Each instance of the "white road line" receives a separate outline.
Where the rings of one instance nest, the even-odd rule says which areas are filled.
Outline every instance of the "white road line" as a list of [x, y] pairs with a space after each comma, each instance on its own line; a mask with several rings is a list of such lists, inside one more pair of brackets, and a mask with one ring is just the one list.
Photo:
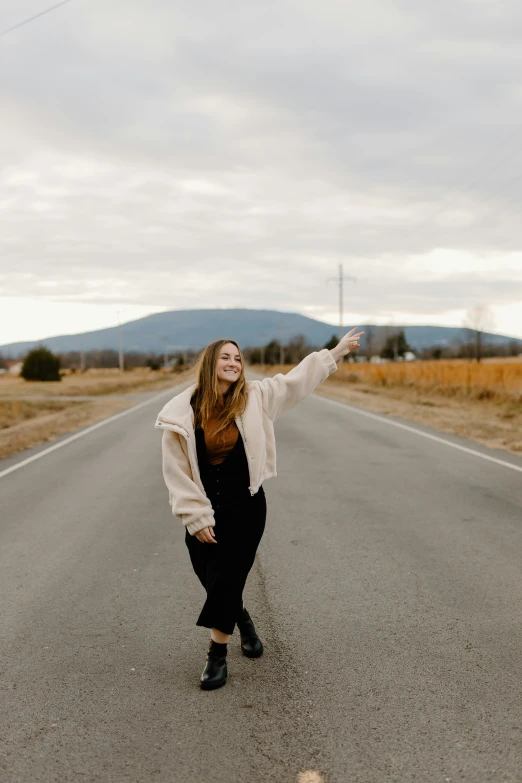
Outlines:
[[155, 402], [155, 401], [169, 393], [173, 396], [173, 391], [175, 386], [156, 395], [150, 399], [103, 420], [40, 452], [26, 459], [19, 462], [0, 472], [0, 478], [1, 478], [66, 445], [88, 434], [93, 431], [134, 412]]
[[334, 400], [318, 394], [313, 394], [313, 397], [334, 405], [350, 410], [350, 412], [373, 419], [412, 433], [425, 438], [442, 444], [513, 470], [518, 472], [522, 472], [522, 467], [480, 452], [423, 431], [411, 426], [390, 419], [385, 416], [361, 410], [347, 403]]

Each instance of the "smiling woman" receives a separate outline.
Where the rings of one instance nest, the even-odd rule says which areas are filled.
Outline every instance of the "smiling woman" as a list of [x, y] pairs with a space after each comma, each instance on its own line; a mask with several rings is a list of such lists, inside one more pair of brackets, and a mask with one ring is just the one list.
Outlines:
[[254, 659], [263, 654], [263, 645], [242, 599], [243, 591], [265, 528], [266, 506], [263, 481], [277, 475], [274, 424], [277, 418], [305, 398], [337, 368], [336, 362], [353, 349], [359, 347], [358, 339], [362, 334], [353, 329], [331, 350], [324, 349], [309, 355], [289, 373], [258, 381], [245, 381], [243, 356], [237, 343], [229, 339], [218, 340], [205, 348], [196, 365], [197, 382], [173, 398], [158, 415], [156, 426], [163, 430], [163, 471], [173, 513], [185, 524], [185, 539], [194, 570], [206, 592], [206, 600], [196, 624], [211, 629], [211, 642], [200, 684], [205, 691], [224, 686], [227, 676], [226, 654], [228, 641], [237, 623], [240, 632], [242, 653]]

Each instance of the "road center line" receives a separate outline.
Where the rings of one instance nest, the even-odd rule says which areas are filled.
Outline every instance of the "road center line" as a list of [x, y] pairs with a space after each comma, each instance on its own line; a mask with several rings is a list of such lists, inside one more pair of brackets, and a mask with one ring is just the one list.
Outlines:
[[172, 396], [175, 386], [156, 395], [150, 399], [129, 408], [97, 423], [34, 455], [23, 460], [0, 472], [0, 478], [1, 478], [66, 445], [114, 421], [130, 414], [155, 402], [168, 393]]
[[522, 473], [522, 467], [514, 464], [461, 445], [423, 431], [411, 426], [393, 420], [384, 416], [362, 410], [347, 403], [334, 400], [318, 394], [312, 394], [314, 398], [348, 410], [359, 415], [387, 424], [450, 447], [499, 465]]

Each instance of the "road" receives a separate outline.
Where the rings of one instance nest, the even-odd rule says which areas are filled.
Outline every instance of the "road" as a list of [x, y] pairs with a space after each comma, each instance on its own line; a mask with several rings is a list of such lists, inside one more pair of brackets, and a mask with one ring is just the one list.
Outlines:
[[[0, 754], [0, 779], [6, 783], [99, 783], [294, 783], [299, 779], [332, 783], [398, 781], [520, 781], [522, 777], [522, 460], [444, 436], [441, 442], [421, 436], [422, 428], [403, 429], [323, 398], [312, 396], [277, 422], [279, 478], [265, 482], [268, 504], [267, 528], [245, 596], [266, 647], [260, 660], [242, 658], [236, 633], [229, 647], [229, 683], [217, 692], [201, 692], [198, 685], [207, 646], [207, 632], [194, 625], [204, 594], [190, 566], [181, 523], [171, 516], [161, 472], [159, 431], [152, 429], [155, 416], [169, 392], [28, 463], [27, 452], [0, 463], [0, 583], [2, 596]], [[456, 449], [450, 444], [463, 444], [477, 454]]]

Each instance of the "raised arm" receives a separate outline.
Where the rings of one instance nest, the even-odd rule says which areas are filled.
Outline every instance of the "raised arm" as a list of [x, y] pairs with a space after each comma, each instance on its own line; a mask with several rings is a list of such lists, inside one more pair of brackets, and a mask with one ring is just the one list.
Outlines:
[[315, 388], [337, 369], [336, 362], [354, 348], [359, 347], [358, 339], [364, 332], [357, 333], [355, 328], [346, 335], [332, 351], [325, 349], [310, 354], [301, 361], [296, 367], [286, 374], [277, 373], [274, 377], [253, 382], [261, 389], [263, 400], [263, 408], [274, 422], [284, 412], [290, 409], [311, 394]]
[[304, 399], [323, 381], [332, 373], [336, 371], [337, 366], [329, 350], [323, 350], [309, 354], [294, 368], [286, 374], [278, 373], [274, 376], [265, 378], [261, 381], [252, 382], [261, 390], [263, 408], [269, 417], [274, 421], [284, 412], [290, 409]]
[[162, 441], [163, 465], [163, 474], [169, 493], [170, 502], [173, 514], [180, 518], [190, 534], [194, 535], [202, 529], [215, 524], [213, 511], [210, 501], [193, 480], [188, 460], [182, 448], [180, 437], [177, 433], [164, 429]]

